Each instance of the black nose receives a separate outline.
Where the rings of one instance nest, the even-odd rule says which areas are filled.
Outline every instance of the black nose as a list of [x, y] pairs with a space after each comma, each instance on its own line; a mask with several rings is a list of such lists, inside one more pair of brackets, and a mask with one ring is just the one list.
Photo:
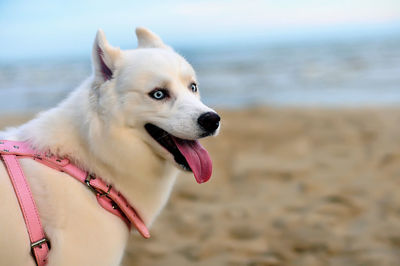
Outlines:
[[209, 133], [212, 133], [219, 127], [220, 117], [219, 115], [213, 112], [207, 112], [200, 115], [200, 117], [198, 119], [198, 123], [201, 127], [203, 129]]

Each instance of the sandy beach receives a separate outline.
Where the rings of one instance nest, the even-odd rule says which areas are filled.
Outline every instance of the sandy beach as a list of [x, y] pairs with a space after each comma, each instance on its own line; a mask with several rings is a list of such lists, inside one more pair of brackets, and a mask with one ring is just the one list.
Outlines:
[[[213, 178], [206, 184], [198, 185], [190, 174], [181, 174], [168, 204], [151, 229], [152, 239], [145, 240], [136, 235], [132, 236], [124, 265], [250, 265], [254, 266], [279, 265], [325, 265], [350, 266], [400, 265], [400, 124], [400, 109], [360, 109], [348, 110], [268, 108], [257, 108], [235, 111], [221, 111], [223, 121], [221, 135], [203, 142], [209, 151], [214, 163]], [[19, 124], [31, 116], [1, 116], [0, 127]]]

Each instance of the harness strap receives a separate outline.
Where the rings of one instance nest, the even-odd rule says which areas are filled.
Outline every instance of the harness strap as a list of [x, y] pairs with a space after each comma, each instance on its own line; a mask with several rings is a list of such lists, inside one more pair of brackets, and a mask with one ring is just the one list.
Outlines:
[[98, 202], [103, 208], [119, 217], [129, 226], [129, 230], [132, 224], [145, 239], [150, 237], [148, 229], [133, 207], [121, 193], [114, 189], [111, 185], [104, 182], [101, 178], [84, 171], [73, 164], [67, 158], [60, 158], [47, 153], [39, 153], [32, 149], [27, 142], [12, 141], [0, 140], [0, 155], [4, 160], [20, 205], [28, 231], [31, 242], [31, 249], [39, 266], [44, 265], [46, 262], [49, 246], [42, 227], [40, 223], [39, 215], [27, 182], [17, 158], [30, 158], [58, 171], [67, 173], [86, 186], [95, 193]]
[[74, 165], [70, 163], [66, 165], [55, 165], [51, 166], [45, 161], [35, 158], [38, 162], [38, 160], [53, 168], [66, 173], [73, 177], [82, 183], [86, 185], [95, 193], [98, 203], [105, 209], [114, 214], [118, 216], [125, 221], [130, 229], [132, 224], [140, 234], [145, 238], [149, 238], [150, 236], [149, 232], [146, 226], [134, 209], [130, 203], [125, 199], [121, 193], [116, 190], [110, 185], [104, 182], [102, 179], [84, 171]]
[[42, 227], [36, 205], [34, 200], [28, 183], [17, 159], [16, 155], [11, 155], [1, 154], [5, 164], [22, 212], [30, 240], [31, 244], [31, 251], [38, 266], [46, 265], [47, 261], [47, 257], [49, 250], [49, 246]]

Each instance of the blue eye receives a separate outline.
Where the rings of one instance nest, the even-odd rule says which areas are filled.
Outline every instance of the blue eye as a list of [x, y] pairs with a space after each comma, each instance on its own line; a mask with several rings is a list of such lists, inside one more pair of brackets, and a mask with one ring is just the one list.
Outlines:
[[192, 91], [192, 92], [196, 93], [198, 90], [197, 85], [194, 83], [193, 82], [190, 86], [190, 87]]
[[164, 98], [168, 97], [168, 93], [167, 90], [163, 89], [156, 89], [149, 93], [149, 96], [153, 98], [153, 99], [160, 100], [164, 99]]

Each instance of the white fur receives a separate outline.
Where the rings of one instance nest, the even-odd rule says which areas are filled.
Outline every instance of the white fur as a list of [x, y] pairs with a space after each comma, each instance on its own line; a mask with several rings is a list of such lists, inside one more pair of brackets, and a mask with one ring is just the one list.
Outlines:
[[[165, 204], [175, 181], [178, 171], [172, 156], [149, 136], [144, 127], [145, 123], [150, 122], [181, 138], [190, 139], [198, 139], [202, 132], [197, 123], [198, 115], [212, 110], [201, 102], [198, 93], [193, 93], [190, 89], [190, 83], [196, 81], [195, 72], [185, 60], [162, 42], [158, 36], [146, 29], [138, 28], [136, 32], [138, 37], [139, 49], [123, 51], [110, 45], [101, 30], [97, 33], [93, 51], [93, 75], [89, 78], [58, 106], [40, 114], [36, 118], [21, 126], [0, 133], [0, 139], [28, 141], [38, 150], [49, 150], [56, 155], [70, 157], [75, 164], [100, 176], [122, 192], [134, 206], [146, 224], [150, 226]], [[46, 233], [51, 240], [52, 248], [49, 255], [49, 265], [119, 265], [122, 258], [128, 235], [127, 227], [120, 219], [100, 207], [91, 191], [71, 177], [53, 170], [30, 159], [21, 159], [20, 161], [31, 187]], [[29, 248], [29, 241], [25, 225], [9, 177], [2, 164], [0, 164], [0, 236], [0, 259], [3, 265], [34, 265]], [[165, 101], [156, 101], [147, 94], [155, 88], [169, 88], [172, 97]], [[109, 80], [105, 79], [101, 66], [101, 59], [113, 73], [113, 78]], [[102, 52], [99, 58], [98, 47]]]

